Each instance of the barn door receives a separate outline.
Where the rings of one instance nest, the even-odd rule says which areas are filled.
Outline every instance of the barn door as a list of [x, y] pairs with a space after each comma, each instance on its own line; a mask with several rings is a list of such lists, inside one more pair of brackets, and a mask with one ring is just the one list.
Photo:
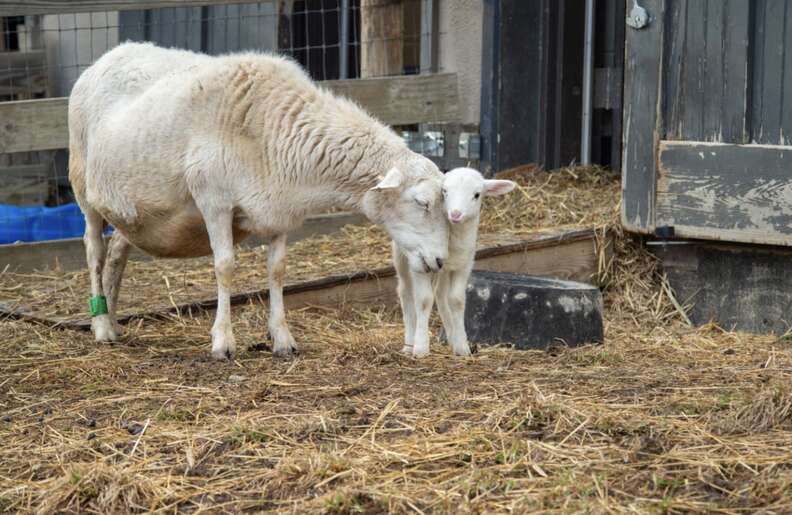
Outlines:
[[[675, 235], [683, 237], [773, 244], [792, 245], [792, 0], [626, 0], [628, 14], [637, 6], [649, 13], [649, 24], [641, 28], [627, 27], [625, 75], [623, 188], [622, 216], [625, 227], [647, 234], [662, 226], [673, 226]], [[628, 25], [642, 25], [631, 20]]]

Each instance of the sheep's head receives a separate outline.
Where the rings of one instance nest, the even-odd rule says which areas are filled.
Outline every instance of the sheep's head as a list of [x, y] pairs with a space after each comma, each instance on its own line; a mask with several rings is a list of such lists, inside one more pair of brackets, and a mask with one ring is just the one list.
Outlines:
[[454, 224], [477, 218], [480, 212], [482, 197], [503, 195], [514, 189], [516, 183], [506, 180], [487, 180], [476, 170], [469, 168], [455, 168], [444, 175], [442, 191], [444, 207], [448, 221]]
[[430, 161], [426, 160], [429, 165], [420, 162], [406, 165], [399, 165], [391, 169], [380, 179], [379, 183], [366, 193], [363, 200], [363, 211], [372, 221], [384, 227], [408, 259], [411, 269], [416, 272], [430, 272], [439, 270], [448, 254], [448, 229], [444, 211], [441, 192], [442, 184], [442, 174]]

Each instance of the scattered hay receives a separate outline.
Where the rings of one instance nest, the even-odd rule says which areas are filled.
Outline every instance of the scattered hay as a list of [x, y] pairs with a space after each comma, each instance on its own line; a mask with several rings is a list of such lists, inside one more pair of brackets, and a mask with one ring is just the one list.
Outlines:
[[[115, 345], [96, 345], [88, 334], [9, 320], [0, 321], [0, 512], [254, 511], [311, 513], [432, 512], [709, 512], [792, 512], [792, 429], [789, 418], [792, 347], [788, 339], [726, 332], [715, 326], [689, 329], [663, 289], [656, 262], [637, 242], [620, 232], [617, 222], [618, 181], [603, 171], [572, 170], [556, 174], [522, 172], [521, 183], [544, 191], [534, 204], [513, 198], [488, 205], [487, 230], [526, 230], [552, 223], [594, 225], [615, 234], [613, 263], [602, 263], [610, 278], [605, 293], [605, 344], [546, 352], [484, 347], [474, 359], [457, 358], [435, 341], [431, 356], [417, 361], [399, 354], [402, 331], [399, 315], [389, 310], [297, 309], [286, 314], [302, 352], [293, 360], [274, 360], [262, 342], [267, 313], [254, 302], [233, 311], [240, 356], [233, 362], [214, 363], [207, 355], [213, 313], [186, 313], [163, 320], [132, 322], [124, 339]], [[346, 232], [350, 246], [369, 227]], [[255, 279], [261, 272], [245, 265], [240, 273]], [[161, 277], [152, 272], [150, 292], [161, 287]], [[386, 241], [381, 256], [362, 255], [360, 259], [388, 259]], [[347, 266], [342, 253], [334, 266]]]

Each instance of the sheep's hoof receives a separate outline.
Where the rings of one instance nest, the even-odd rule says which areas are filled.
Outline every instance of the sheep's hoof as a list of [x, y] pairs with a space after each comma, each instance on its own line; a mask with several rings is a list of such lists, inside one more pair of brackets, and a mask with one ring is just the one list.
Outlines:
[[405, 344], [402, 348], [400, 352], [408, 356], [412, 356], [413, 350], [413, 346], [408, 344]]
[[92, 321], [92, 327], [96, 342], [115, 342], [118, 338], [118, 334], [113, 326], [113, 322], [110, 320], [109, 315], [104, 314], [93, 318]]

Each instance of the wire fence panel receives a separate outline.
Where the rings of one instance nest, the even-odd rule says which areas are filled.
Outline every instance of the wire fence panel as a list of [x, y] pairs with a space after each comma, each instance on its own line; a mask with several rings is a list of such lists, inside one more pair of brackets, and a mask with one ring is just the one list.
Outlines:
[[[249, 50], [273, 52], [290, 56], [300, 63], [315, 80], [322, 80], [416, 74], [422, 71], [443, 71], [426, 63], [426, 46], [439, 36], [425, 17], [436, 0], [271, 0], [267, 2], [170, 7], [120, 11], [25, 15], [0, 17], [0, 102], [68, 96], [79, 75], [107, 51], [124, 41], [149, 41], [161, 46], [187, 49], [212, 55]], [[0, 154], [0, 220], [0, 242], [37, 239], [18, 228], [43, 214], [35, 210], [45, 206], [59, 206], [73, 202], [67, 178], [68, 157], [65, 149]], [[74, 222], [70, 220], [62, 224], [74, 232]], [[10, 214], [12, 208], [31, 208]], [[0, 149], [3, 136], [0, 130]]]

